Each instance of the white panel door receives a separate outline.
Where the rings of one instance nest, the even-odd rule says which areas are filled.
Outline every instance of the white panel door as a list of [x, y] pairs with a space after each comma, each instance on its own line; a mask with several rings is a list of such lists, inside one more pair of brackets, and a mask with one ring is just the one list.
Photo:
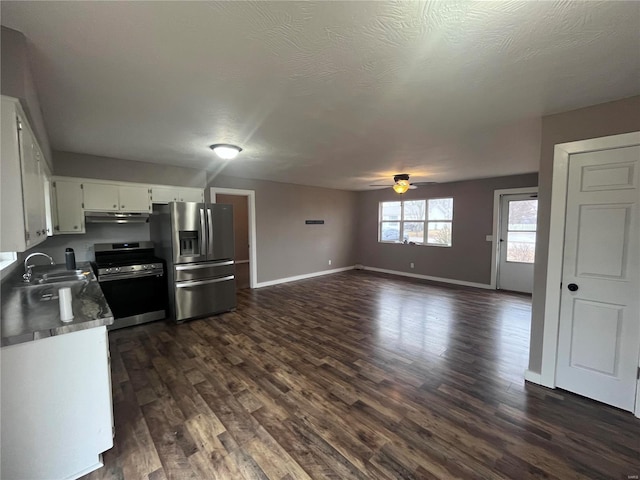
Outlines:
[[638, 184], [640, 161], [640, 146], [577, 154], [570, 157], [568, 185], [557, 370], [556, 386], [626, 410], [634, 411], [640, 343], [639, 279], [640, 275], [640, 191]]
[[536, 193], [526, 193], [524, 194], [516, 194], [502, 195], [500, 210], [500, 250], [497, 279], [497, 288], [512, 291], [527, 293], [533, 293], [533, 281], [536, 238], [537, 210], [538, 202]]

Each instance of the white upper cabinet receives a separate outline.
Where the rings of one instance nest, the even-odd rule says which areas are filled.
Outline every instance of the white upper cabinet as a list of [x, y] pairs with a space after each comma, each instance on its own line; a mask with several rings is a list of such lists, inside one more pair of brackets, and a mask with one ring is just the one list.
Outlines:
[[83, 196], [82, 184], [79, 180], [69, 179], [60, 179], [56, 178], [53, 182], [54, 196], [54, 202], [52, 206], [54, 223], [54, 234], [85, 233], [84, 213], [82, 208]]
[[11, 252], [25, 251], [47, 239], [47, 202], [45, 202], [45, 185], [47, 180], [43, 155], [18, 100], [3, 95], [1, 113], [1, 132], [2, 136], [1, 149], [1, 199], [0, 251]]
[[148, 187], [130, 186], [120, 186], [119, 189], [120, 211], [137, 212], [147, 212], [151, 211], [151, 201], [150, 190]]
[[83, 183], [83, 196], [84, 208], [89, 211], [119, 211], [119, 189], [118, 185], [94, 183]]
[[203, 189], [195, 188], [181, 188], [181, 201], [188, 202], [204, 202], [204, 193]]
[[171, 202], [203, 202], [204, 198], [203, 189], [183, 187], [165, 186], [152, 186], [152, 203], [157, 204], [165, 204]]
[[[167, 203], [175, 201], [196, 202], [204, 202], [204, 190], [199, 188], [167, 186], [159, 186], [121, 182], [112, 182], [82, 178], [66, 177], [53, 177], [51, 184], [51, 197], [44, 200], [51, 205], [51, 214], [48, 222], [53, 225], [53, 234], [81, 234], [86, 232], [85, 212], [112, 212], [145, 213], [151, 212], [151, 203]], [[47, 197], [47, 188], [41, 189], [43, 196]]]
[[158, 187], [154, 186], [152, 189], [152, 204], [165, 204], [171, 202], [180, 201], [180, 188], [167, 186], [168, 187]]
[[127, 186], [115, 184], [101, 183], [83, 182], [83, 194], [84, 210], [106, 212], [112, 211], [129, 212], [149, 212], [151, 208], [150, 188], [146, 186]]

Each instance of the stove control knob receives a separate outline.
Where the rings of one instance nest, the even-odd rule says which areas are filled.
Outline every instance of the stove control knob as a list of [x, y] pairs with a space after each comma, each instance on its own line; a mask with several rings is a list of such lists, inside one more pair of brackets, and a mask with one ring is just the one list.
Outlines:
[[109, 273], [111, 272], [111, 268], [106, 268], [105, 271], [105, 273]]
[[120, 267], [116, 267], [112, 270], [117, 273], [118, 272], [120, 271]]
[[149, 265], [143, 265], [143, 269], [146, 270], [149, 268]]

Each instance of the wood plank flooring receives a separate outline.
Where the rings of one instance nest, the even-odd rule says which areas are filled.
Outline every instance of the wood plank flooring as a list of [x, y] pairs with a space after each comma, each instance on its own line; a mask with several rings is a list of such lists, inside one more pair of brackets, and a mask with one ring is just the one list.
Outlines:
[[640, 421], [628, 413], [561, 391], [525, 384], [522, 377], [528, 361], [530, 298], [515, 294], [447, 286], [358, 271], [348, 272], [255, 290], [240, 290], [238, 311], [180, 325], [161, 322], [111, 332], [112, 377], [116, 431], [115, 446], [104, 455], [105, 466], [85, 479], [279, 479], [529, 479], [625, 479], [640, 474]]

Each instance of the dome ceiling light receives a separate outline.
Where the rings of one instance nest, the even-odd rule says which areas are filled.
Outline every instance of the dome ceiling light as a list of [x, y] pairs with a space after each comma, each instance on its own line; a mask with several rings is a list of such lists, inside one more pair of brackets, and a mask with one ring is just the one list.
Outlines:
[[214, 144], [210, 146], [210, 147], [219, 158], [227, 160], [234, 159], [243, 149], [235, 145], [227, 144]]

